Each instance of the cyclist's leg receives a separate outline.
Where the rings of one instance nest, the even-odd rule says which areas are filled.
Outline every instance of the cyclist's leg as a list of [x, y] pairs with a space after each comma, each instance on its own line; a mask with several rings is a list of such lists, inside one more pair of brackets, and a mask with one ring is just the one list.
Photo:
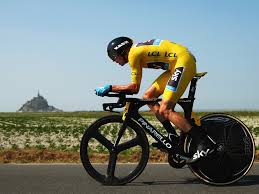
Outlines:
[[[152, 84], [146, 91], [143, 98], [146, 99], [154, 98], [158, 98], [163, 92], [165, 88], [166, 84], [168, 80], [171, 76], [171, 71], [169, 70], [160, 75]], [[169, 120], [167, 120], [162, 116], [159, 113], [160, 106], [159, 103], [154, 103], [148, 105], [151, 110], [155, 115], [157, 119], [161, 122], [163, 126], [166, 130], [169, 135], [169, 139], [172, 140], [174, 135], [175, 138], [176, 137], [178, 136], [175, 130], [171, 124]]]
[[187, 87], [189, 83], [195, 75], [196, 71], [196, 67], [195, 60], [191, 54], [186, 54], [178, 59], [172, 77], [167, 84], [167, 85], [163, 94], [163, 100], [162, 100], [159, 112], [167, 119], [171, 121], [177, 126], [184, 132], [189, 134], [192, 138], [194, 142], [195, 150], [192, 157], [188, 162], [193, 162], [197, 161], [200, 157], [204, 157], [213, 152], [215, 147], [215, 143], [213, 141], [201, 128], [197, 126], [193, 126], [182, 116], [174, 111], [174, 107], [176, 103], [184, 92]]
[[162, 117], [169, 120], [174, 123], [175, 126], [185, 133], [188, 133], [192, 127], [188, 121], [180, 114], [176, 112], [175, 112], [174, 108], [175, 108], [176, 103], [172, 102], [173, 101], [168, 101], [163, 99], [160, 105], [159, 114], [161, 114]]
[[184, 117], [174, 111], [175, 105], [182, 95], [187, 87], [189, 83], [195, 75], [196, 71], [196, 66], [194, 57], [190, 54], [185, 54], [178, 59], [174, 69], [174, 73], [168, 82], [165, 89], [159, 112], [165, 119], [168, 119], [176, 125], [181, 130], [186, 133], [190, 134], [196, 145], [194, 150], [197, 150], [193, 154], [192, 158], [187, 162], [193, 162], [197, 161], [201, 157], [203, 157], [210, 153], [212, 153], [214, 149], [214, 145], [211, 139], [205, 132], [201, 130], [201, 128], [196, 126], [192, 126]]
[[[168, 80], [171, 76], [171, 74], [170, 70], [168, 70], [161, 74], [152, 84], [145, 92], [144, 96], [142, 97], [145, 99], [158, 98], [164, 91], [166, 84]], [[164, 122], [165, 121], [164, 117], [162, 117], [159, 113], [160, 106], [159, 103], [153, 103], [148, 105], [152, 112], [155, 113], [156, 116], [160, 122]]]
[[165, 119], [169, 119], [171, 121], [182, 131], [187, 133], [192, 127], [188, 121], [180, 114], [174, 111], [175, 106], [178, 101], [183, 94], [187, 87], [190, 82], [195, 75], [196, 73], [196, 65], [194, 57], [191, 54], [187, 53], [180, 57], [179, 57], [175, 65], [174, 69], [171, 70], [172, 74], [172, 75], [167, 84], [164, 91], [163, 96], [163, 97], [159, 111], [159, 112]]

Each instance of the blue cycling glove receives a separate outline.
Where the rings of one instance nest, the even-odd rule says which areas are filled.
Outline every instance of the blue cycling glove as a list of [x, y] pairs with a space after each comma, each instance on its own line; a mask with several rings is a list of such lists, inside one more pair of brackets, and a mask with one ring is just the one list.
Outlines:
[[100, 96], [104, 97], [103, 96], [111, 91], [112, 87], [112, 85], [106, 84], [102, 87], [97, 87], [95, 90], [96, 95]]

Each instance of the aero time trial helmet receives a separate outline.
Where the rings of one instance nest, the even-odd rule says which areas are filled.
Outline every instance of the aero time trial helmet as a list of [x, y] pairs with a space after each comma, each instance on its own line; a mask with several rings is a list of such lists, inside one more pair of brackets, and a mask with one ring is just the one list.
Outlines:
[[131, 39], [127, 37], [119, 37], [114, 39], [108, 44], [107, 49], [108, 55], [114, 62], [116, 58], [116, 56], [122, 56], [128, 48], [132, 48], [130, 47], [134, 44], [133, 43], [132, 39]]

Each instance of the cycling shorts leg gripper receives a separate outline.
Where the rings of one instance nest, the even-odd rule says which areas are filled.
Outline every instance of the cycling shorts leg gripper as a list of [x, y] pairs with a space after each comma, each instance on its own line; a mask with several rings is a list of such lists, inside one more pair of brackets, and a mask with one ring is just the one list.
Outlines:
[[182, 96], [188, 85], [196, 73], [196, 66], [194, 58], [189, 54], [185, 54], [178, 59], [172, 73], [172, 75], [166, 85], [163, 95], [163, 99], [177, 103], [181, 96]]

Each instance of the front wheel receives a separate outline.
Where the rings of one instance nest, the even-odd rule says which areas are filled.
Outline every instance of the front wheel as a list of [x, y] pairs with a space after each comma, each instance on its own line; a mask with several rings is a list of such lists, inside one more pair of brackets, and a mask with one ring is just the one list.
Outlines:
[[[143, 130], [132, 120], [127, 121], [127, 126], [123, 125], [122, 117], [119, 115], [111, 115], [102, 118], [93, 123], [85, 132], [82, 138], [80, 148], [80, 154], [82, 163], [85, 169], [90, 176], [99, 182], [106, 185], [121, 185], [130, 182], [139, 176], [144, 169], [149, 159], [149, 146], [147, 138]], [[118, 141], [118, 134], [121, 132], [122, 136]], [[115, 146], [115, 141], [119, 142], [117, 146]]]
[[[227, 185], [233, 183], [237, 181], [247, 174], [251, 167], [254, 161], [255, 155], [255, 146], [253, 138], [247, 126], [243, 122], [236, 118], [230, 115], [218, 113], [213, 113], [215, 114], [210, 114], [203, 117], [201, 119], [202, 128], [206, 130], [208, 135], [215, 141], [217, 145], [217, 149], [212, 154], [207, 157], [200, 160], [193, 164], [189, 165], [190, 168], [195, 175], [199, 178], [207, 183], [215, 185]], [[191, 138], [187, 136], [185, 144], [185, 152], [192, 152]]]

